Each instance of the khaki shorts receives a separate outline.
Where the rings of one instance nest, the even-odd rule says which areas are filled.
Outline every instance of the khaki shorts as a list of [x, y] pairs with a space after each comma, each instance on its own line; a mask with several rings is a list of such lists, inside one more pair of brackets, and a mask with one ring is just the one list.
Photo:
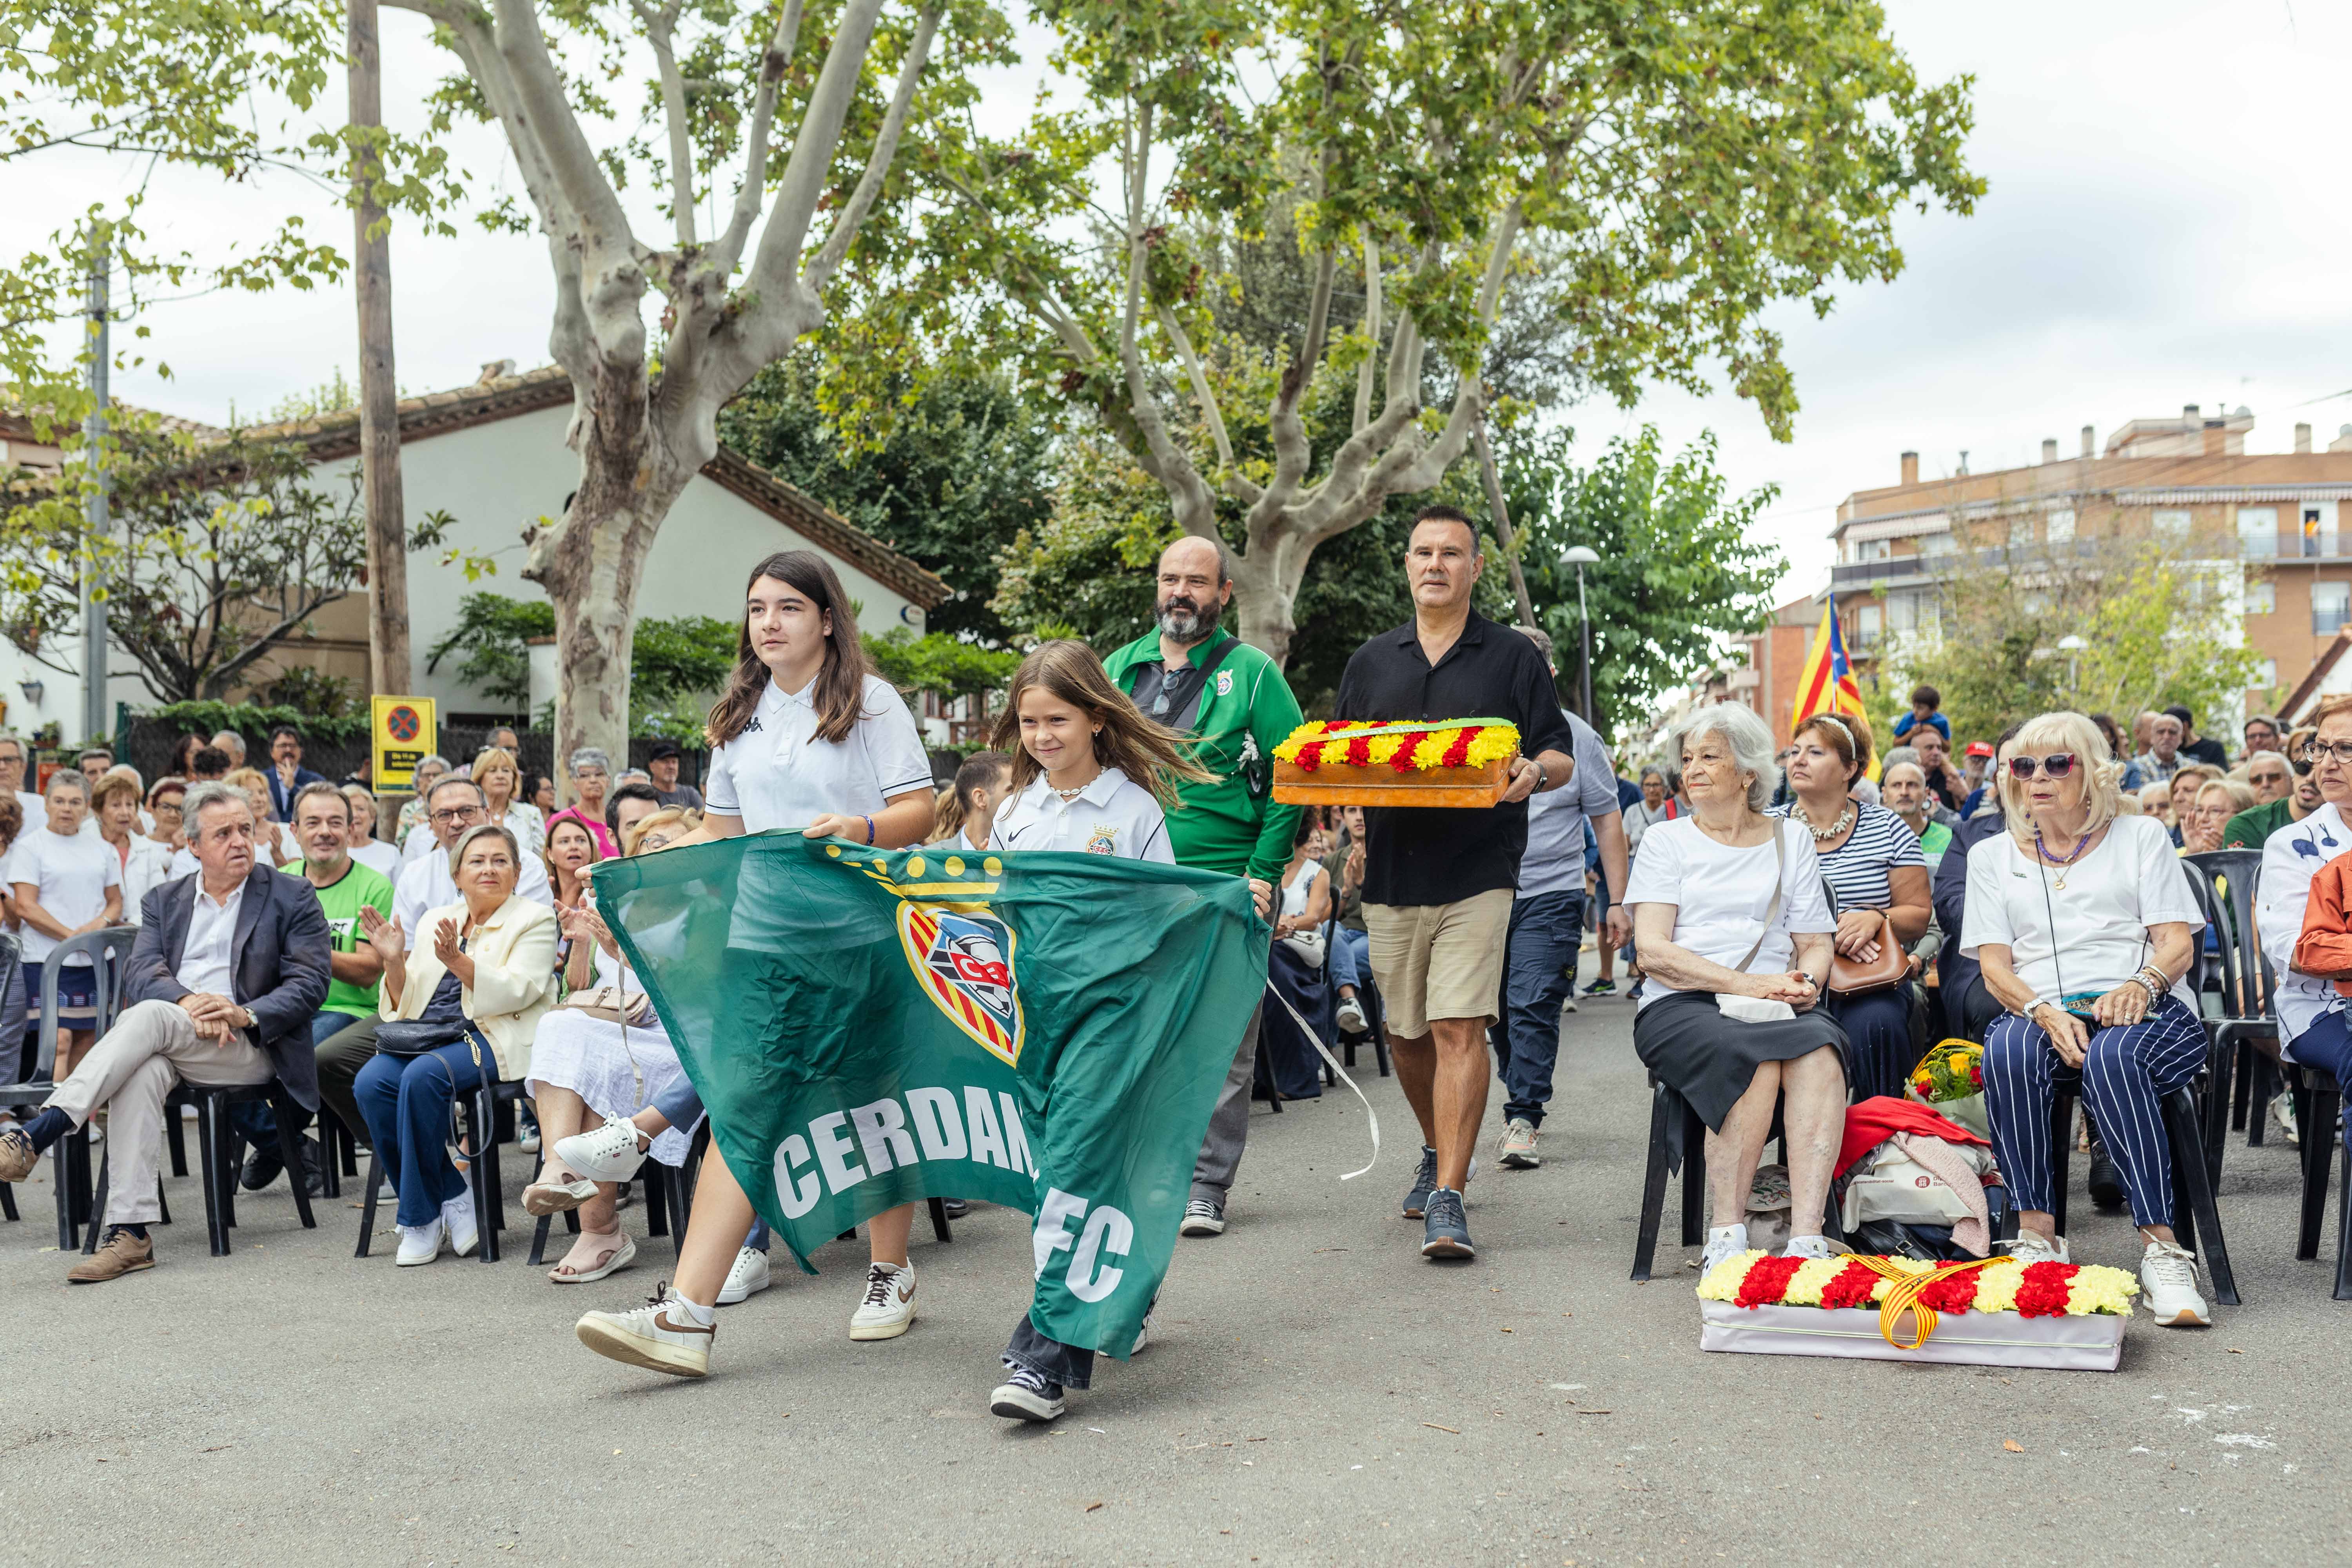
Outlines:
[[1514, 892], [1506, 889], [1486, 891], [1451, 904], [1414, 906], [1362, 905], [1371, 971], [1380, 991], [1389, 1033], [1408, 1039], [1429, 1035], [1432, 1019], [1474, 1019], [1490, 1023], [1496, 1019]]

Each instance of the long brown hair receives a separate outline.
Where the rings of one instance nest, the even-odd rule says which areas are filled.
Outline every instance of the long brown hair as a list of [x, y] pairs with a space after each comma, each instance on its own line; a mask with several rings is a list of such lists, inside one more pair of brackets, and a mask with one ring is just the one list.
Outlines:
[[1007, 794], [1018, 794], [1041, 773], [1040, 764], [1020, 743], [1020, 705], [1024, 693], [1035, 687], [1085, 712], [1101, 727], [1091, 742], [1100, 765], [1117, 767], [1131, 780], [1154, 793], [1164, 811], [1177, 809], [1176, 781], [1212, 783], [1217, 778], [1192, 760], [1180, 735], [1149, 718], [1109, 679], [1101, 660], [1087, 645], [1069, 638], [1043, 642], [1024, 659], [1012, 682], [1007, 704], [991, 742], [1011, 758]]
[[[805, 550], [775, 552], [756, 564], [747, 580], [745, 594], [763, 577], [780, 581], [806, 598], [831, 621], [825, 654], [815, 680], [814, 707], [818, 716], [817, 738], [836, 744], [847, 740], [861, 713], [867, 667], [850, 602], [831, 565], [820, 556]], [[706, 735], [713, 748], [739, 737], [752, 718], [772, 675], [757, 655], [749, 634], [747, 614], [740, 612], [737, 659], [726, 691], [707, 715]]]

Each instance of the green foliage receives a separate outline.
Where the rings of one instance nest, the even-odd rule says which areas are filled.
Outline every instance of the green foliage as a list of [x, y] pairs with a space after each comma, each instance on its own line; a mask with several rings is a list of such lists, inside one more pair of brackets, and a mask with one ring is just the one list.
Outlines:
[[[2072, 554], [2011, 559], [2016, 552], [1995, 550], [1955, 558], [1956, 570], [1943, 581], [1941, 625], [1890, 646], [1886, 689], [1906, 693], [1919, 681], [1937, 686], [1957, 737], [1992, 737], [2009, 725], [2054, 709], [2110, 713], [2127, 730], [2137, 712], [2179, 703], [2202, 715], [2242, 700], [2257, 666], [2210, 569], [2146, 541], [2078, 539]], [[2057, 644], [2071, 634], [2087, 645], [2077, 655], [2061, 651]]]
[[105, 464], [113, 487], [112, 525], [101, 535], [89, 530], [78, 482], [87, 471], [77, 456], [61, 484], [20, 487], [0, 515], [0, 633], [26, 655], [61, 671], [79, 668], [63, 659], [79, 626], [82, 578], [96, 572], [116, 643], [132, 658], [148, 690], [165, 701], [224, 697], [259, 658], [305, 629], [310, 615], [348, 593], [365, 562], [364, 523], [357, 501], [356, 480], [340, 496], [311, 487], [308, 454], [297, 446], [254, 442], [239, 432], [199, 450], [184, 437], [167, 437], [133, 426], [121, 434]]
[[1150, 571], [1160, 551], [1181, 532], [1168, 513], [1163, 493], [1121, 448], [1095, 436], [1080, 436], [1062, 449], [1050, 514], [1037, 526], [1021, 531], [1002, 554], [998, 593], [991, 607], [1015, 637], [1028, 642], [1055, 636], [1075, 636], [1102, 651], [1132, 640], [1151, 626], [1154, 592]]
[[630, 695], [632, 712], [668, 708], [694, 696], [715, 698], [734, 666], [738, 636], [736, 623], [709, 616], [689, 616], [640, 620], [634, 629]]
[[554, 636], [554, 608], [544, 600], [522, 601], [486, 591], [466, 595], [459, 602], [458, 617], [451, 631], [428, 651], [426, 672], [436, 672], [443, 659], [454, 653], [461, 656], [454, 674], [490, 700], [520, 712], [530, 699], [529, 639]]
[[[1716, 466], [1711, 432], [1668, 463], [1654, 426], [1645, 426], [1637, 437], [1615, 439], [1588, 469], [1570, 462], [1567, 432], [1507, 440], [1497, 456], [1524, 571], [1539, 621], [1555, 642], [1560, 689], [1571, 695], [1580, 691], [1580, 623], [1576, 572], [1560, 559], [1570, 545], [1587, 545], [1601, 558], [1583, 570], [1591, 625], [1594, 698], [1603, 735], [1649, 714], [1658, 695], [1723, 653], [1726, 640], [1765, 625], [1785, 563], [1777, 548], [1755, 541], [1755, 519], [1779, 492], [1771, 486], [1733, 499]], [[1499, 563], [1486, 574], [1489, 582], [1503, 575]]]
[[998, 591], [997, 556], [1023, 530], [1039, 525], [1047, 515], [1052, 431], [1048, 420], [1000, 374], [965, 370], [919, 379], [901, 374], [893, 389], [891, 418], [850, 428], [826, 411], [814, 355], [804, 353], [765, 368], [719, 416], [720, 439], [943, 578], [958, 592], [926, 618], [929, 631], [1002, 643], [1008, 630], [990, 605]]
[[186, 733], [212, 734], [225, 729], [256, 739], [266, 736], [278, 724], [292, 724], [307, 737], [328, 743], [343, 744], [366, 737], [370, 722], [365, 713], [333, 716], [315, 714], [292, 706], [204, 700], [168, 703], [141, 711], [142, 720]]
[[1018, 653], [988, 648], [936, 632], [918, 637], [902, 626], [880, 637], [864, 634], [861, 644], [880, 675], [903, 691], [931, 690], [950, 698], [1000, 690], [1009, 682], [1022, 658]]
[[310, 666], [296, 665], [285, 668], [256, 692], [256, 699], [261, 705], [287, 708], [320, 719], [336, 720], [365, 718], [359, 684], [349, 679], [329, 675]]

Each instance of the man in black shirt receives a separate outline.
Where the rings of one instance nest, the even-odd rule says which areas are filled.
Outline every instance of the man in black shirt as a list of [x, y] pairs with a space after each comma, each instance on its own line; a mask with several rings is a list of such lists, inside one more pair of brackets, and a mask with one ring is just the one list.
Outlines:
[[1415, 610], [1414, 622], [1366, 642], [1350, 659], [1339, 688], [1334, 718], [1391, 722], [1482, 720], [1516, 725], [1521, 739], [1503, 802], [1489, 809], [1378, 808], [1368, 810], [1363, 907], [1374, 977], [1381, 992], [1397, 1075], [1421, 1125], [1425, 1143], [1420, 1171], [1402, 1205], [1405, 1215], [1425, 1219], [1424, 1257], [1473, 1258], [1461, 1199], [1491, 1079], [1485, 1032], [1497, 1016], [1505, 941], [1528, 830], [1528, 796], [1568, 783], [1573, 770], [1570, 732], [1544, 659], [1529, 640], [1475, 614], [1470, 601], [1486, 563], [1472, 522], [1451, 506], [1422, 510], [1411, 534], [1406, 568]]

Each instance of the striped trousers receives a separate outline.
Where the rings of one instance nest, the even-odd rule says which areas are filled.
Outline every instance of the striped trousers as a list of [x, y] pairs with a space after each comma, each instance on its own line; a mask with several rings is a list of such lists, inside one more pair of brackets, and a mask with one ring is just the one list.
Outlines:
[[2079, 1085], [2080, 1098], [2090, 1107], [2110, 1156], [2124, 1177], [2136, 1226], [2169, 1226], [2173, 1215], [2171, 1155], [2160, 1110], [2160, 1096], [2189, 1082], [2205, 1063], [2208, 1038], [2200, 1021], [2177, 996], [2170, 994], [2139, 1024], [2094, 1031], [2082, 1068], [2064, 1066], [2041, 1026], [2014, 1013], [2003, 1013], [1986, 1033], [1984, 1060], [1986, 1099], [1996, 1159], [2019, 1209], [2049, 1212], [2053, 1205], [2053, 1154], [2051, 1146], [2050, 1110], [2058, 1084]]

